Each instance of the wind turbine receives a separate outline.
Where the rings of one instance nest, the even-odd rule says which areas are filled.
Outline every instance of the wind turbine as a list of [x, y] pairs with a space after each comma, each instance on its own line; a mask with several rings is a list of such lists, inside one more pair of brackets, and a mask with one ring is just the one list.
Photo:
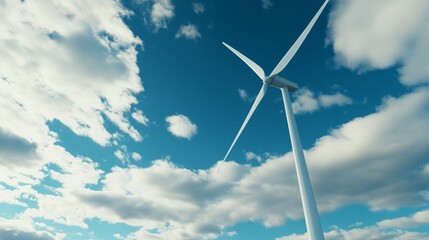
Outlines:
[[219, 169], [228, 156], [232, 149], [266, 92], [268, 86], [272, 86], [281, 90], [284, 104], [287, 121], [293, 152], [299, 187], [304, 214], [307, 231], [309, 235], [309, 240], [324, 240], [323, 230], [320, 223], [319, 216], [311, 185], [302, 147], [293, 112], [290, 99], [289, 93], [297, 90], [299, 85], [283, 78], [278, 75], [288, 64], [300, 47], [322, 12], [329, 0], [326, 0], [313, 18], [292, 46], [274, 69], [269, 76], [266, 76], [263, 69], [254, 62], [227, 44], [223, 42], [224, 45], [248, 65], [259, 77], [264, 82], [250, 110], [236, 136], [224, 158], [220, 164]]

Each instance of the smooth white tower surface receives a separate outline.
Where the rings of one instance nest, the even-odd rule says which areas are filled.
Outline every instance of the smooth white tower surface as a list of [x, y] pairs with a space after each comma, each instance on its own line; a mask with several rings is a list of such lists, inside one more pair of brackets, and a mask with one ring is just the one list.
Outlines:
[[232, 47], [225, 43], [222, 43], [242, 60], [256, 73], [263, 82], [262, 86], [251, 108], [238, 132], [219, 167], [220, 168], [228, 156], [245, 127], [262, 99], [265, 96], [268, 86], [272, 86], [281, 90], [283, 99], [289, 132], [291, 141], [301, 198], [308, 235], [310, 240], [324, 240], [323, 230], [320, 223], [319, 216], [311, 185], [309, 174], [307, 168], [301, 143], [292, 108], [289, 93], [298, 89], [298, 85], [277, 75], [286, 67], [300, 47], [322, 12], [329, 0], [326, 0], [313, 18], [292, 46], [280, 61], [269, 76], [266, 76], [264, 71], [260, 66]]

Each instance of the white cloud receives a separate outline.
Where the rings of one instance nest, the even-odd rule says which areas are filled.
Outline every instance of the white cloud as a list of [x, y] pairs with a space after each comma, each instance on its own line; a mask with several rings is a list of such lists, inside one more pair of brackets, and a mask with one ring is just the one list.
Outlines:
[[174, 6], [171, 2], [171, 0], [154, 0], [154, 2], [152, 6], [150, 16], [151, 14], [151, 20], [154, 25], [156, 30], [158, 30], [162, 28], [167, 28], [167, 24], [169, 20], [171, 20], [174, 16]]
[[259, 162], [262, 162], [263, 158], [262, 160], [262, 157], [252, 152], [246, 152], [245, 154], [246, 160], [250, 161], [251, 160], [255, 160]]
[[195, 14], [199, 15], [205, 12], [205, 6], [200, 2], [193, 2], [192, 4], [192, 8]]
[[[227, 161], [219, 173], [216, 164], [207, 170], [190, 170], [181, 168], [166, 160], [157, 160], [148, 168], [114, 168], [112, 173], [107, 174], [103, 182], [103, 191], [86, 191], [78, 193], [78, 198], [92, 209], [90, 214], [112, 222], [124, 222], [132, 225], [145, 227], [127, 237], [129, 239], [189, 239], [214, 238], [224, 233], [224, 228], [245, 221], [260, 221], [267, 227], [282, 225], [286, 219], [302, 219], [302, 213], [292, 152], [281, 157], [272, 156], [256, 168]], [[373, 210], [390, 209], [406, 206], [416, 206], [426, 203], [427, 199], [423, 193], [427, 188], [429, 181], [422, 167], [427, 164], [429, 135], [420, 130], [429, 128], [427, 103], [429, 99], [429, 89], [422, 89], [397, 99], [390, 98], [373, 114], [355, 119], [334, 130], [328, 135], [319, 139], [314, 146], [305, 153], [320, 212], [332, 211], [348, 204], [366, 204]], [[363, 228], [362, 230], [332, 231], [333, 239], [352, 239], [356, 236], [378, 236], [388, 239], [392, 236], [412, 239], [428, 236], [403, 230], [391, 231], [385, 227], [392, 227], [403, 223], [408, 227], [423, 225], [427, 219], [426, 211], [405, 219], [398, 219], [392, 222], [382, 222], [376, 230]], [[291, 239], [300, 239], [295, 234]], [[383, 226], [383, 230], [377, 231]]]
[[140, 161], [141, 159], [141, 155], [138, 153], [137, 152], [133, 152], [131, 155], [132, 159], [136, 161]]
[[121, 148], [116, 150], [115, 149], [114, 155], [116, 158], [120, 160], [123, 164], [127, 164], [131, 162], [129, 160], [130, 156], [128, 152], [127, 147], [124, 145], [123, 145], [119, 147]]
[[317, 97], [313, 92], [306, 88], [302, 88], [295, 93], [295, 100], [292, 104], [293, 109], [295, 114], [311, 113], [320, 109], [321, 108], [329, 108], [333, 106], [343, 106], [348, 105], [353, 103], [352, 99], [347, 96], [343, 94], [338, 92], [333, 94], [321, 94]]
[[[324, 233], [326, 240], [340, 240], [344, 239], [353, 240], [373, 240], [388, 239], [407, 240], [412, 239], [429, 240], [429, 236], [425, 233], [415, 232], [404, 229], [408, 229], [425, 224], [429, 224], [428, 210], [418, 212], [411, 217], [404, 217], [386, 220], [381, 221], [372, 226], [360, 228], [353, 227], [352, 229], [341, 229], [335, 226], [334, 225], [333, 230]], [[296, 234], [294, 234], [284, 237], [276, 238], [276, 240], [304, 240], [308, 239], [307, 234], [300, 235]], [[415, 220], [410, 219], [425, 217], [420, 220], [419, 224], [415, 225]], [[410, 221], [414, 223], [410, 225]], [[404, 223], [404, 225], [399, 223]]]
[[322, 94], [318, 96], [321, 107], [328, 108], [334, 106], [343, 106], [352, 104], [352, 99], [345, 95], [341, 93], [337, 92], [337, 93], [330, 95], [326, 94]]
[[114, 153], [115, 157], [122, 161], [125, 161], [126, 159], [126, 155], [120, 150], [116, 150]]
[[295, 101], [293, 101], [292, 106], [293, 110], [295, 114], [308, 113], [314, 112], [315, 111], [319, 109], [319, 104], [316, 98], [314, 93], [306, 88], [302, 88], [295, 93]]
[[183, 37], [187, 39], [194, 40], [201, 37], [201, 35], [198, 30], [196, 26], [192, 24], [188, 23], [187, 25], [181, 25], [178, 31], [175, 36], [175, 38], [178, 38]]
[[58, 120], [78, 135], [87, 136], [102, 145], [108, 144], [112, 135], [105, 129], [103, 115], [136, 140], [141, 140], [141, 135], [128, 123], [123, 114], [128, 111], [131, 104], [138, 103], [134, 95], [143, 90], [138, 74], [136, 59], [137, 52], [135, 47], [141, 43], [122, 21], [121, 17], [129, 13], [118, 3], [107, 1], [78, 1], [72, 4], [58, 4], [51, 1], [40, 3], [29, 1], [7, 1], [2, 7], [6, 12], [0, 16], [0, 32], [3, 37], [0, 43], [0, 54], [5, 57], [1, 59], [2, 69], [0, 87], [3, 91], [1, 97], [12, 99], [23, 108], [29, 109], [29, 114], [41, 116], [45, 121]]
[[149, 120], [143, 113], [143, 111], [139, 110], [136, 111], [132, 113], [132, 117], [138, 122], [146, 126], [148, 125], [149, 121]]
[[31, 165], [33, 161], [38, 157], [36, 152], [37, 146], [34, 142], [31, 142], [11, 132], [5, 131], [0, 127], [0, 163], [3, 165], [8, 165], [11, 167], [15, 165]]
[[[132, 94], [142, 90], [135, 63], [135, 46], [140, 43], [118, 17], [125, 11], [115, 1], [67, 2], [62, 3], [45, 1], [35, 4], [28, 0], [24, 3], [4, 2], [1, 28], [3, 36], [10, 37], [14, 41], [2, 41], [0, 51], [7, 61], [0, 62], [8, 67], [0, 81], [0, 138], [15, 141], [34, 158], [33, 164], [18, 166], [4, 163], [11, 150], [0, 149], [0, 180], [11, 189], [0, 188], [0, 195], [7, 203], [20, 204], [23, 197], [37, 202], [37, 207], [24, 210], [19, 221], [11, 223], [16, 228], [6, 228], [17, 233], [34, 233], [30, 219], [41, 218], [68, 225], [88, 228], [87, 220], [96, 218], [113, 223], [119, 222], [142, 228], [126, 239], [193, 239], [214, 238], [222, 234], [226, 227], [251, 220], [260, 221], [266, 226], [276, 226], [288, 219], [301, 219], [302, 213], [291, 152], [279, 157], [272, 157], [256, 168], [227, 161], [219, 173], [216, 165], [206, 170], [190, 170], [176, 166], [167, 160], [154, 161], [151, 166], [144, 168], [133, 166], [122, 168], [116, 167], [99, 182], [103, 172], [88, 158], [73, 156], [55, 143], [58, 139], [45, 122], [56, 118], [77, 133], [91, 138], [101, 144], [108, 144], [113, 134], [104, 129], [103, 118], [104, 114], [130, 136], [138, 137], [124, 116], [136, 101]], [[348, 204], [365, 204], [376, 210], [418, 205], [427, 202], [427, 195], [423, 194], [429, 184], [427, 161], [429, 136], [421, 129], [429, 129], [428, 113], [429, 90], [424, 88], [397, 99], [390, 98], [373, 114], [355, 119], [341, 126], [319, 140], [306, 154], [316, 196], [321, 212], [330, 211]], [[169, 127], [173, 134], [190, 139], [197, 131], [197, 126], [182, 114], [170, 117]], [[59, 185], [52, 194], [39, 194], [34, 189], [48, 176]], [[381, 224], [394, 226], [400, 223], [409, 226], [419, 226], [427, 216], [423, 214]], [[89, 58], [102, 59], [101, 66], [88, 69], [78, 60], [93, 53]], [[424, 235], [404, 231], [402, 237], [410, 239], [426, 239]], [[76, 46], [87, 42], [92, 47], [88, 53]], [[88, 186], [101, 184], [100, 190], [89, 190]], [[54, 238], [47, 233], [35, 232], [46, 239]], [[15, 51], [28, 54], [26, 58], [16, 57]], [[105, 73], [99, 71], [107, 67], [113, 67], [113, 72]], [[65, 61], [58, 52], [72, 54]], [[73, 66], [76, 73], [60, 67]], [[56, 170], [45, 165], [49, 163], [56, 165]], [[109, 84], [105, 84], [105, 75], [109, 75]], [[105, 32], [115, 37], [103, 38]], [[24, 223], [30, 228], [19, 229]], [[0, 218], [0, 229], [5, 226]], [[24, 20], [32, 27], [21, 24]], [[19, 161], [29, 161], [22, 156]]]
[[0, 217], [0, 239], [15, 240], [20, 240], [24, 239], [29, 240], [45, 240], [64, 239], [53, 235], [48, 232], [35, 230], [31, 222], [21, 220], [17, 219], [11, 220]]
[[[14, 221], [14, 219], [0, 219], [0, 238], [13, 239], [7, 234], [12, 234], [20, 239], [62, 239], [62, 233], [52, 234], [33, 230], [31, 223], [34, 218], [48, 219], [69, 225], [87, 227], [84, 221], [88, 217], [84, 208], [71, 193], [98, 183], [102, 172], [92, 160], [84, 157], [75, 157], [58, 145], [58, 135], [50, 129], [50, 125], [64, 125], [80, 136], [86, 136], [101, 145], [109, 145], [115, 134], [108, 131], [104, 125], [105, 121], [111, 121], [113, 125], [136, 140], [141, 140], [141, 136], [130, 124], [126, 116], [132, 105], [138, 103], [134, 95], [143, 91], [138, 72], [136, 61], [137, 52], [136, 48], [142, 41], [134, 36], [121, 18], [131, 14], [117, 1], [106, 1], [102, 0], [62, 2], [46, 0], [47, 1], [2, 1], [0, 5], [4, 11], [0, 16], [0, 54], [5, 57], [0, 59], [1, 70], [0, 79], [0, 175], [1, 189], [2, 202], [17, 205], [26, 206], [32, 203], [35, 207], [28, 208], [19, 214], [20, 219], [14, 222], [15, 228], [9, 227], [5, 229], [3, 223]], [[55, 183], [55, 187], [45, 183], [46, 178]], [[19, 228], [25, 224], [30, 227]], [[35, 189], [44, 189], [47, 193]]]
[[263, 10], [264, 9], [268, 9], [272, 7], [273, 5], [273, 4], [272, 0], [261, 0]]
[[[385, 230], [375, 227], [369, 227], [365, 228], [362, 228], [347, 230], [337, 228], [337, 229], [324, 233], [326, 240], [341, 240], [345, 239], [350, 240], [387, 240], [391, 239], [400, 240], [407, 240], [414, 239], [425, 240], [429, 240], [429, 235], [425, 234], [426, 233], [413, 232], [402, 230]], [[296, 234], [292, 234], [292, 235], [279, 238], [276, 238], [276, 240], [305, 240], [309, 239], [307, 234], [301, 235]]]
[[247, 101], [252, 101], [253, 99], [254, 98], [250, 97], [246, 90], [242, 89], [238, 89], [238, 92], [241, 99]]
[[167, 130], [174, 135], [174, 136], [183, 138], [190, 139], [195, 135], [197, 134], [197, 125], [191, 122], [191, 121], [187, 116], [181, 115], [171, 115], [173, 116], [169, 116], [165, 119], [168, 125]]
[[330, 39], [333, 45], [339, 63], [349, 68], [358, 70], [377, 69], [385, 69], [399, 64], [400, 79], [403, 84], [410, 85], [427, 82], [429, 78], [429, 71], [427, 67], [429, 64], [429, 60], [426, 55], [429, 44], [429, 30], [426, 25], [429, 20], [429, 1], [415, 0], [406, 1], [400, 0], [381, 0], [377, 1], [367, 0], [351, 0], [349, 1], [337, 1], [329, 19]]
[[132, 34], [121, 18], [129, 13], [116, 1], [79, 1], [59, 3], [55, 1], [34, 2], [30, 1], [4, 1], [1, 6], [5, 13], [0, 15], [0, 36], [0, 54], [6, 57], [0, 59], [2, 69], [0, 80], [0, 141], [5, 141], [0, 145], [14, 144], [6, 149], [0, 147], [0, 181], [12, 188], [1, 193], [9, 195], [8, 201], [18, 203], [29, 198], [38, 201], [40, 195], [31, 188], [40, 184], [45, 177], [50, 174], [49, 166], [55, 165], [64, 177], [59, 179], [63, 186], [72, 189], [96, 182], [101, 172], [89, 158], [74, 157], [63, 148], [57, 145], [58, 135], [49, 129], [48, 124], [54, 121], [65, 125], [78, 135], [87, 136], [98, 144], [107, 145], [113, 135], [104, 128], [104, 119], [110, 120], [126, 133], [138, 140], [140, 136], [123, 116], [136, 101], [134, 94], [143, 90], [138, 74], [138, 68], [136, 64], [136, 46], [142, 42]]
[[384, 220], [378, 223], [377, 225], [384, 228], [396, 228], [403, 229], [414, 228], [425, 225], [429, 224], [429, 210], [424, 210], [419, 212], [418, 212], [409, 217], [402, 217], [388, 220]]
[[[103, 191], [82, 191], [75, 193], [85, 207], [89, 209], [88, 216], [93, 215], [111, 222], [124, 222], [131, 225], [145, 227], [125, 238], [129, 239], [201, 239], [219, 235], [221, 229], [218, 225], [222, 219], [216, 220], [214, 224], [206, 217], [204, 212], [208, 211], [213, 214], [213, 204], [221, 200], [225, 193], [232, 189], [249, 170], [249, 166], [241, 166], [232, 162], [228, 162], [223, 165], [221, 172], [217, 172], [217, 165], [207, 170], [192, 171], [178, 167], [167, 160], [156, 160], [149, 168], [139, 168], [135, 167], [123, 168], [115, 167], [108, 173], [103, 181]], [[149, 229], [157, 229], [158, 234], [150, 233]]]
[[[170, 0], [133, 0], [133, 2], [142, 6], [144, 18], [145, 23], [150, 25], [154, 27], [155, 32], [160, 29], [164, 29], [168, 28], [168, 24], [175, 15], [174, 11], [175, 7]], [[145, 18], [150, 18], [148, 19]]]

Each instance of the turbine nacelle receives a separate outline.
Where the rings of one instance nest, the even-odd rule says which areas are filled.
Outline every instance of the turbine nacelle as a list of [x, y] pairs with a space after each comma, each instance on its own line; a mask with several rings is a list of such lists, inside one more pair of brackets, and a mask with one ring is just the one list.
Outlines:
[[282, 88], [286, 88], [290, 91], [288, 92], [293, 92], [297, 90], [299, 88], [297, 84], [293, 82], [283, 78], [277, 75], [269, 77], [268, 77], [263, 81], [265, 82], [271, 86], [274, 87], [281, 89]]

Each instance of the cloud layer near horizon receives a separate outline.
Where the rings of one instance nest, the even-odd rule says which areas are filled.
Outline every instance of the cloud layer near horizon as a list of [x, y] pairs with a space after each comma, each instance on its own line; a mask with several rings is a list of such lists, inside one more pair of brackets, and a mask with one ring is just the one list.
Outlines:
[[[356, 240], [389, 240], [387, 239], [404, 240], [416, 239], [423, 240], [429, 240], [429, 235], [422, 233], [413, 231], [414, 228], [429, 224], [429, 210], [422, 210], [408, 217], [402, 217], [391, 219], [381, 221], [372, 226], [360, 227], [353, 227], [349, 229], [344, 229], [334, 226], [332, 230], [324, 233], [326, 240], [341, 240], [345, 239]], [[295, 234], [291, 234], [293, 235], [278, 238], [275, 240], [307, 240], [309, 235], [305, 234], [301, 235]], [[359, 225], [364, 223], [360, 223]]]
[[[192, 171], [177, 166], [168, 160], [157, 160], [148, 168], [116, 168], [103, 179], [104, 191], [86, 191], [77, 196], [83, 206], [87, 205], [91, 212], [98, 211], [97, 216], [104, 220], [146, 226], [128, 237], [132, 239], [195, 239], [214, 238], [222, 233], [224, 228], [251, 219], [262, 222], [267, 227], [282, 225], [287, 219], [300, 219], [302, 214], [292, 154], [290, 152], [282, 156], [272, 156], [256, 168], [228, 161], [219, 173], [216, 165], [209, 169]], [[399, 98], [387, 98], [378, 111], [365, 117], [357, 118], [339, 127], [317, 141], [314, 147], [306, 151], [307, 160], [320, 211], [328, 212], [349, 204], [367, 204], [372, 210], [395, 209], [404, 206], [419, 206], [427, 201], [425, 192], [429, 184], [427, 168], [428, 160], [421, 157], [429, 154], [426, 144], [429, 140], [429, 136], [420, 130], [429, 128], [429, 107], [429, 90], [424, 88]], [[158, 229], [159, 235], [144, 229]], [[122, 205], [113, 204], [121, 201]]]

